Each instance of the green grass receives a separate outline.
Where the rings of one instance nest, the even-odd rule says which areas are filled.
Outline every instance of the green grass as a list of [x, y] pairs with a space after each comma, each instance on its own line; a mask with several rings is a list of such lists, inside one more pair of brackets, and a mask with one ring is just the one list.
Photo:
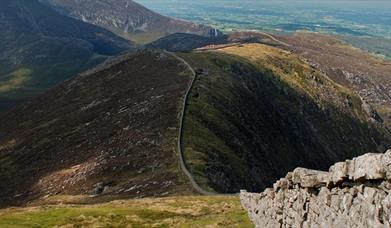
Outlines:
[[169, 34], [165, 34], [158, 32], [148, 32], [146, 33], [129, 33], [123, 36], [126, 38], [134, 42], [139, 45], [142, 45], [150, 43], [159, 39]]
[[14, 228], [25, 227], [53, 227], [57, 226], [76, 227], [190, 227], [253, 227], [246, 213], [241, 207], [240, 202], [238, 197], [225, 197], [221, 196], [209, 197], [188, 197], [152, 198], [135, 200], [114, 201], [109, 203], [93, 205], [42, 206], [38, 207], [9, 209], [0, 210], [0, 227]]
[[29, 69], [25, 68], [21, 68], [10, 74], [9, 78], [8, 78], [4, 81], [0, 81], [0, 93], [6, 93], [11, 91], [16, 90], [20, 88], [26, 83], [30, 80], [30, 77], [32, 73], [33, 72]]
[[51, 62], [35, 64], [36, 63], [28, 64], [16, 70], [8, 76], [0, 76], [0, 111], [7, 110], [9, 107], [36, 96], [66, 80], [77, 75], [77, 74], [98, 64], [105, 60], [106, 56], [91, 54], [91, 57], [85, 57], [85, 59], [74, 58], [74, 60], [69, 59], [67, 60], [54, 59]]

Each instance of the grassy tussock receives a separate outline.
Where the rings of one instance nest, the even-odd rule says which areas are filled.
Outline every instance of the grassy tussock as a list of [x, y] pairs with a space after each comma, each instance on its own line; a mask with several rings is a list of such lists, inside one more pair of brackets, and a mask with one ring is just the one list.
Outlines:
[[10, 209], [0, 210], [0, 227], [108, 227], [252, 227], [250, 222], [246, 213], [241, 207], [240, 202], [238, 197], [229, 197], [216, 196], [212, 197], [183, 197], [155, 198], [120, 201], [114, 201], [109, 203], [85, 206], [80, 205], [62, 206], [46, 206], [16, 209]]

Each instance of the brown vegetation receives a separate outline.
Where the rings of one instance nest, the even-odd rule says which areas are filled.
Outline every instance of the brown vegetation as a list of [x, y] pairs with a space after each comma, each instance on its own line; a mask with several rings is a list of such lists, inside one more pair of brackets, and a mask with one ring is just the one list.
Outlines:
[[363, 100], [376, 108], [385, 124], [391, 128], [391, 62], [387, 60], [378, 57], [352, 46], [337, 38], [332, 36], [313, 33], [299, 33], [292, 36], [283, 36], [278, 37], [293, 46], [286, 48], [308, 60], [312, 66], [326, 73], [331, 79], [340, 84], [350, 88], [362, 97]]
[[106, 69], [78, 77], [43, 95], [23, 106], [1, 115], [0, 134], [0, 205], [23, 203], [46, 195], [63, 194], [111, 194], [136, 197], [169, 195], [174, 193], [191, 191], [178, 168], [178, 162], [175, 150], [177, 133], [179, 104], [191, 76], [186, 67], [172, 57], [160, 52], [146, 52], [128, 57]]

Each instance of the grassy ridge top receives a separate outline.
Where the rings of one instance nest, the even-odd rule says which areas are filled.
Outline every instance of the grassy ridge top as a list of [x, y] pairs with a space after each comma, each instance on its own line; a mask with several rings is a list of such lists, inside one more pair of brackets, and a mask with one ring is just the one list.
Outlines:
[[[334, 106], [346, 107], [345, 111], [350, 112], [352, 109], [346, 106], [346, 99], [354, 99], [352, 102], [360, 103], [357, 97], [348, 89], [337, 84], [321, 73], [310, 66], [306, 61], [287, 51], [262, 44], [244, 44], [246, 45], [232, 46], [216, 50], [219, 52], [236, 56], [238, 56], [250, 62], [258, 68], [271, 70], [276, 77], [298, 91], [308, 96], [315, 101], [319, 106], [336, 105]], [[363, 110], [357, 109], [361, 113], [350, 113], [361, 119], [366, 119]]]
[[240, 202], [238, 197], [171, 197], [169, 198], [153, 198], [133, 200], [115, 201], [103, 204], [87, 205], [46, 206], [0, 210], [0, 227], [51, 227], [55, 226], [64, 227], [253, 227], [246, 213], [241, 207]]

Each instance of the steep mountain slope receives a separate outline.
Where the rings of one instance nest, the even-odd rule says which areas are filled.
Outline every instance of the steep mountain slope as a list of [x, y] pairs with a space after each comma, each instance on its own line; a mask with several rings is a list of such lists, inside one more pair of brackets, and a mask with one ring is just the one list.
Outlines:
[[0, 190], [0, 205], [21, 203], [47, 195], [64, 194], [97, 194], [125, 196], [129, 197], [156, 196], [178, 193], [191, 192], [191, 187], [187, 185], [178, 168], [178, 160], [175, 151], [177, 134], [179, 105], [188, 84], [191, 74], [187, 67], [172, 57], [160, 52], [145, 52], [130, 56], [124, 56], [108, 65], [103, 65], [50, 91], [17, 109], [0, 115]]
[[[63, 195], [97, 194], [104, 198], [158, 196], [193, 193], [192, 187], [179, 168], [178, 155], [176, 151], [181, 103], [193, 73], [185, 63], [163, 51], [141, 51], [135, 54], [118, 57], [108, 64], [104, 64], [54, 89], [13, 111], [0, 115], [0, 205], [24, 203], [44, 196]], [[259, 191], [297, 166], [321, 169], [336, 161], [357, 155], [357, 151], [380, 150], [390, 145], [390, 136], [379, 126], [372, 124], [362, 107], [361, 100], [349, 90], [337, 85], [294, 55], [279, 49], [257, 44], [246, 44], [199, 52], [178, 53], [199, 75], [191, 92], [185, 115], [183, 142], [185, 163], [197, 180], [205, 189], [221, 192], [235, 192], [242, 188]]]
[[[347, 87], [360, 96], [365, 104], [365, 110], [375, 121], [383, 123], [391, 130], [391, 73], [391, 61], [374, 55], [348, 44], [341, 38], [329, 35], [314, 33], [303, 33], [279, 35], [269, 35], [264, 33], [250, 32], [237, 32], [214, 38], [208, 38], [185, 34], [174, 34], [156, 41], [146, 46], [153, 48], [160, 48], [173, 51], [188, 51], [210, 45], [237, 43], [262, 43], [279, 47], [294, 53], [309, 61], [310, 65], [326, 74], [332, 80], [337, 83]], [[354, 43], [361, 47], [359, 38], [358, 37]]]
[[77, 20], [60, 15], [50, 8], [34, 0], [1, 0], [0, 5], [0, 34], [2, 38], [0, 45], [0, 110], [20, 101], [42, 92], [62, 81], [102, 61], [109, 56], [132, 48], [131, 43], [103, 29]]
[[[335, 82], [349, 88], [362, 98], [365, 104], [366, 112], [371, 115], [374, 121], [383, 123], [391, 130], [391, 73], [391, 61], [374, 55], [350, 45], [341, 38], [329, 35], [314, 33], [303, 33], [279, 35], [275, 35], [271, 36], [263, 33], [251, 32], [237, 32], [214, 38], [208, 38], [185, 34], [174, 34], [156, 41], [146, 46], [153, 48], [160, 48], [173, 51], [188, 51], [210, 45], [226, 44], [233, 43], [264, 43], [269, 45], [276, 46], [292, 52], [308, 60], [311, 66], [323, 72], [331, 79]], [[356, 38], [355, 44], [360, 46], [360, 39]]]
[[139, 43], [148, 43], [157, 39], [173, 33], [191, 33], [206, 36], [217, 36], [222, 34], [220, 32], [210, 27], [163, 16], [150, 10], [131, 0], [40, 0], [52, 6], [61, 13], [108, 29], [123, 37]]
[[325, 169], [334, 162], [353, 157], [359, 152], [384, 150], [391, 142], [390, 134], [372, 122], [362, 107], [361, 99], [349, 90], [338, 85], [297, 57], [283, 50], [259, 44], [247, 44], [227, 47], [212, 51], [187, 53], [181, 54], [200, 74], [192, 91], [185, 123], [185, 156], [187, 164], [199, 183], [206, 188], [220, 192], [237, 192], [242, 188], [254, 191], [259, 191], [272, 184], [276, 179], [281, 177], [298, 166], [312, 168]]
[[[287, 48], [310, 61], [313, 66], [327, 74], [333, 80], [353, 90], [368, 104], [372, 106], [376, 109], [380, 116], [373, 113], [373, 116], [377, 121], [384, 122], [391, 130], [391, 61], [380, 58], [352, 46], [342, 40], [332, 36], [313, 33], [299, 33], [293, 36], [282, 36], [278, 38], [283, 40], [292, 46]], [[368, 107], [368, 113], [373, 111]]]

